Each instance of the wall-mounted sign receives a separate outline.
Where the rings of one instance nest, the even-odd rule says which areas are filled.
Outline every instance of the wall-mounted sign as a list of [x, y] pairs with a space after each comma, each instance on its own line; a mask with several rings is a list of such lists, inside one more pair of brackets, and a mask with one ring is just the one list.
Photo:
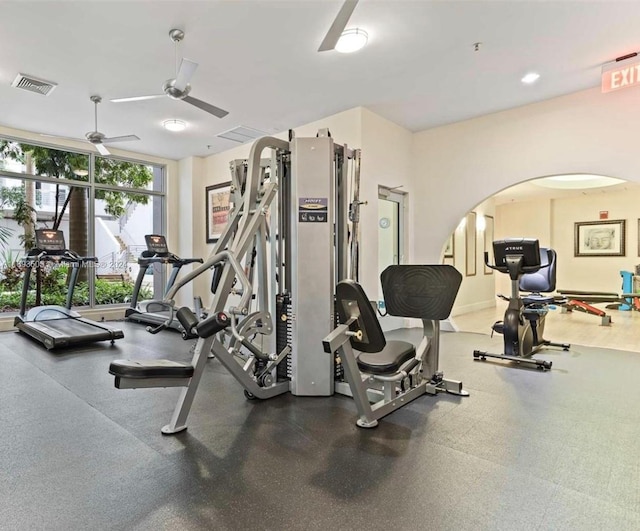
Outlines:
[[299, 223], [326, 223], [328, 220], [328, 198], [299, 198]]
[[640, 58], [634, 55], [631, 59], [610, 63], [604, 66], [602, 70], [602, 92], [607, 93], [621, 89], [640, 85]]

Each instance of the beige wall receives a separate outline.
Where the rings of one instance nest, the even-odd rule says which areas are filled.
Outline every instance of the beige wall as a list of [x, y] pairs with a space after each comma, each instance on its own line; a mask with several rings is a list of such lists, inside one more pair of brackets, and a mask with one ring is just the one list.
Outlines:
[[[485, 231], [476, 226], [475, 234], [476, 242], [475, 267], [476, 275], [467, 276], [467, 268], [466, 223], [459, 223], [454, 232], [454, 259], [445, 259], [444, 263], [454, 265], [463, 276], [463, 280], [452, 312], [452, 316], [495, 306], [495, 282], [493, 273], [485, 274], [484, 267]], [[473, 208], [477, 218], [491, 216], [495, 218], [493, 199], [490, 199]]]
[[[568, 173], [591, 173], [640, 182], [640, 160], [637, 156], [637, 124], [640, 117], [640, 92], [631, 90], [602, 95], [596, 88], [553, 99], [418, 133], [413, 138], [413, 173], [415, 194], [414, 223], [419, 238], [414, 238], [415, 261], [421, 263], [438, 261], [447, 238], [466, 213], [497, 192], [519, 183], [539, 177]], [[515, 236], [516, 229], [530, 232], [529, 221], [534, 218], [539, 225], [546, 216], [532, 217], [530, 212], [539, 212], [535, 204], [529, 207], [522, 206], [507, 225], [509, 236]], [[475, 280], [465, 278], [456, 306], [457, 310], [490, 303], [488, 299], [483, 301], [481, 294], [470, 286]], [[536, 229], [548, 238], [550, 219]], [[472, 300], [472, 293], [478, 293], [478, 300]], [[456, 261], [458, 269], [465, 263]]]
[[360, 280], [365, 290], [374, 299], [380, 284], [377, 258], [378, 254], [378, 185], [393, 188], [398, 187], [397, 191], [405, 193], [405, 209], [404, 223], [406, 236], [402, 252], [405, 263], [410, 263], [412, 252], [411, 246], [416, 236], [413, 229], [413, 206], [414, 196], [411, 178], [411, 163], [412, 133], [405, 129], [363, 108], [361, 125], [362, 137], [360, 146], [362, 151], [361, 200], [369, 203], [361, 207], [361, 239]]
[[[378, 283], [377, 258], [377, 210], [378, 184], [390, 187], [401, 186], [400, 191], [411, 192], [411, 163], [412, 133], [401, 127], [362, 108], [355, 108], [294, 129], [296, 137], [315, 136], [319, 129], [328, 128], [335, 142], [362, 149], [361, 188], [360, 199], [369, 203], [361, 207], [361, 241], [365, 243], [361, 247], [361, 280], [366, 290], [376, 294]], [[192, 205], [196, 223], [204, 223], [204, 187], [229, 180], [229, 164], [230, 160], [248, 158], [251, 143], [203, 159], [203, 177], [194, 179], [195, 192], [193, 198], [201, 197]], [[196, 256], [207, 256], [213, 248], [212, 244], [205, 244], [204, 230], [200, 238], [194, 237], [193, 249]], [[208, 293], [208, 278], [200, 278], [194, 287], [196, 293]], [[411, 231], [412, 220], [410, 199], [405, 215], [405, 222]], [[288, 133], [284, 132], [274, 136], [285, 139]], [[188, 220], [188, 213], [181, 213], [180, 218]], [[405, 255], [410, 253], [407, 243]]]
[[544, 176], [568, 173], [591, 173], [640, 182], [640, 160], [637, 156], [637, 124], [640, 117], [640, 94], [634, 90], [601, 95], [599, 89], [591, 89], [566, 96], [414, 134], [413, 163], [416, 195], [415, 216], [416, 229], [431, 228], [424, 236], [415, 242], [416, 260], [421, 261], [437, 261], [448, 236], [467, 212], [495, 193], [518, 183]]

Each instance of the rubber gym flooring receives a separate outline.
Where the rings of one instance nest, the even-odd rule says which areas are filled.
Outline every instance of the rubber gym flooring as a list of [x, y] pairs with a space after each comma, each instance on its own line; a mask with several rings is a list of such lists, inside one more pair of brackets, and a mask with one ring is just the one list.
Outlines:
[[[107, 344], [54, 354], [15, 332], [1, 333], [0, 416], [3, 426], [0, 445], [0, 528], [11, 530], [364, 530], [639, 530], [640, 526], [640, 353], [575, 346], [568, 352], [550, 350], [538, 356], [554, 361], [551, 373], [514, 367], [500, 361], [473, 362], [473, 348], [500, 351], [502, 338], [470, 333], [443, 333], [440, 364], [448, 378], [461, 379], [472, 396], [463, 398], [448, 395], [424, 396], [382, 420], [374, 431], [356, 428], [353, 401], [344, 397], [302, 398], [286, 395], [262, 402], [246, 400], [239, 385], [216, 360], [209, 360], [190, 416], [188, 430], [176, 436], [163, 436], [159, 429], [169, 421], [179, 389], [117, 390], [107, 369], [112, 358], [165, 358], [188, 361], [191, 343], [168, 331], [152, 337], [140, 325], [124, 323], [125, 338], [112, 347]], [[419, 329], [388, 334], [418, 341]]]

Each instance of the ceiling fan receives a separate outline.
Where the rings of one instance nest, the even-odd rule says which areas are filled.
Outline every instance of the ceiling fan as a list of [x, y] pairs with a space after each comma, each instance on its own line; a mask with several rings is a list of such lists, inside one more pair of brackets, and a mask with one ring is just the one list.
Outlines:
[[103, 155], [110, 155], [110, 153], [104, 144], [109, 143], [122, 142], [126, 141], [141, 140], [137, 135], [127, 135], [107, 138], [103, 133], [98, 131], [97, 120], [97, 109], [98, 105], [103, 99], [99, 96], [95, 95], [90, 97], [90, 100], [95, 104], [95, 130], [92, 132], [88, 132], [85, 136], [88, 141], [95, 146], [99, 153]]
[[[211, 114], [219, 118], [225, 117], [229, 112], [215, 106], [190, 96], [191, 86], [189, 83], [197, 68], [198, 64], [183, 57], [175, 78], [167, 80], [162, 86], [163, 94], [111, 99], [110, 101], [115, 103], [153, 99], [167, 96], [176, 100], [182, 100]], [[171, 40], [175, 43], [176, 57], [177, 59], [177, 47], [179, 42], [183, 40], [184, 36], [184, 31], [177, 29], [172, 29], [169, 33]]]
[[[135, 135], [129, 135], [114, 137], [107, 137], [102, 133], [98, 131], [97, 120], [97, 110], [98, 104], [103, 100], [99, 95], [94, 95], [89, 98], [95, 104], [95, 110], [94, 114], [95, 118], [95, 130], [85, 134], [85, 139], [96, 147], [97, 150], [100, 154], [105, 156], [110, 155], [110, 153], [104, 144], [137, 140], [141, 139]], [[41, 136], [60, 138], [68, 138], [70, 137], [64, 137], [53, 135], [42, 134]], [[71, 140], [79, 140], [76, 138], [70, 138]]]
[[345, 1], [324, 38], [318, 50], [320, 52], [334, 50], [357, 4], [359, 0], [345, 0]]

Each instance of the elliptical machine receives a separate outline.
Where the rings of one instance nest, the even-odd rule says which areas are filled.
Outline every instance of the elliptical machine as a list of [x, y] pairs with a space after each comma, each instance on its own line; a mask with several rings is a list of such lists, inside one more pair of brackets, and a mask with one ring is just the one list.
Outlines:
[[[503, 334], [504, 342], [504, 354], [496, 354], [475, 350], [473, 354], [475, 361], [481, 360], [485, 361], [487, 357], [499, 358], [532, 365], [543, 371], [551, 369], [553, 362], [531, 358], [540, 350], [548, 346], [555, 346], [567, 351], [571, 345], [564, 343], [554, 343], [543, 339], [544, 323], [548, 309], [548, 304], [555, 301], [554, 297], [542, 295], [542, 292], [549, 292], [555, 290], [555, 252], [551, 249], [540, 249], [538, 239], [506, 239], [493, 242], [495, 264], [489, 264], [488, 252], [484, 254], [486, 265], [490, 268], [510, 275], [512, 292], [510, 298], [502, 297], [509, 301], [503, 321], [499, 321], [491, 328], [496, 332]], [[520, 288], [537, 292], [523, 299], [520, 295]]]

